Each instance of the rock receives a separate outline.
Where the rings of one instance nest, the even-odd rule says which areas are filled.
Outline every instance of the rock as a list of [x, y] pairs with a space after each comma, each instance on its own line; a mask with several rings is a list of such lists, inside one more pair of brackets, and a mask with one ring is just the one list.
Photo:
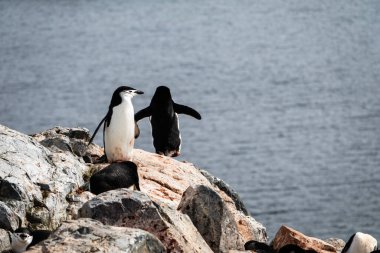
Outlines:
[[69, 205], [67, 208], [67, 219], [77, 219], [79, 218], [79, 214], [78, 213], [80, 208], [87, 202], [95, 196], [97, 196], [88, 191], [83, 191], [85, 192], [80, 192], [78, 193], [74, 192], [70, 194], [66, 197], [66, 199], [69, 203]]
[[341, 252], [343, 249], [346, 243], [344, 240], [336, 238], [330, 238], [325, 240], [323, 240], [327, 243], [335, 247], [337, 251], [337, 252]]
[[151, 233], [158, 237], [165, 246], [168, 252], [212, 252], [201, 236], [193, 225], [190, 219], [186, 216], [168, 206], [161, 207], [155, 203], [146, 195], [140, 192], [123, 188], [102, 193], [93, 198], [85, 204], [79, 211], [80, 217], [85, 217], [95, 219], [100, 221], [104, 224], [123, 227], [132, 227], [142, 229]]
[[257, 253], [255, 251], [245, 250], [239, 251], [241, 250], [229, 250], [228, 253]]
[[67, 217], [66, 210], [68, 203], [65, 198], [68, 193], [84, 184], [83, 175], [89, 168], [75, 156], [68, 152], [53, 153], [41, 145], [33, 138], [0, 125], [0, 200], [6, 204], [20, 219], [20, 225], [24, 226], [28, 226], [33, 229], [44, 229], [51, 230], [57, 228]]
[[11, 244], [10, 237], [8, 231], [4, 230], [5, 229], [0, 229], [0, 252], [7, 252], [11, 251]]
[[[185, 191], [190, 187], [195, 189], [198, 184], [208, 188], [221, 203], [226, 215], [225, 219], [235, 233], [228, 241], [223, 241], [222, 245], [231, 245], [230, 250], [241, 250], [244, 242], [250, 240], [267, 241], [265, 228], [251, 217], [236, 193], [221, 180], [199, 170], [190, 163], [176, 161], [171, 158], [134, 149], [134, 161], [138, 166], [141, 192], [126, 192], [122, 189], [118, 189], [119, 193], [115, 195], [112, 191], [96, 197], [88, 192], [87, 182], [92, 174], [108, 165], [102, 162], [103, 149], [94, 144], [87, 146], [89, 138], [88, 130], [81, 128], [68, 128], [56, 127], [32, 136], [28, 136], [0, 125], [0, 210], [5, 216], [0, 217], [0, 225], [12, 230], [18, 226], [25, 226], [31, 229], [55, 230], [66, 219], [77, 219], [83, 216], [94, 217], [110, 225], [134, 226], [154, 233], [163, 242], [170, 252], [182, 251], [187, 252], [212, 252], [210, 248], [187, 215], [177, 210]], [[125, 208], [108, 214], [111, 209], [104, 207], [105, 202], [115, 209]], [[229, 231], [230, 227], [225, 227], [221, 231]], [[121, 210], [126, 211], [122, 215]]]
[[156, 237], [149, 233], [140, 229], [116, 227], [104, 225], [97, 221], [89, 219], [81, 219], [77, 220], [67, 221], [52, 234], [49, 239], [43, 241], [29, 249], [28, 252], [74, 252], [78, 253], [93, 252], [115, 252], [146, 253], [150, 252], [155, 253], [165, 252], [165, 248], [162, 244]]
[[212, 175], [206, 171], [204, 170], [200, 170], [200, 171], [208, 180], [212, 185], [216, 187], [222, 191], [233, 200], [234, 203], [237, 210], [242, 211], [245, 215], [249, 215], [249, 213], [243, 202], [241, 201], [240, 197], [236, 191], [234, 190], [227, 184], [222, 180]]
[[[233, 213], [231, 213], [221, 196], [210, 187], [202, 185], [199, 185], [195, 187], [190, 186], [184, 193], [181, 202], [178, 207], [178, 210], [188, 215], [197, 229], [214, 252], [227, 252], [230, 250], [244, 250], [244, 245], [246, 241], [243, 238], [239, 233], [239, 226], [235, 221], [235, 217]], [[260, 235], [261, 231], [254, 231]]]
[[53, 152], [68, 152], [73, 154], [79, 157], [82, 157], [85, 161], [90, 162], [96, 158], [100, 158], [103, 154], [103, 150], [95, 144], [87, 145], [90, 139], [89, 130], [84, 128], [71, 128], [56, 127], [37, 134], [32, 135], [33, 138], [49, 149]]
[[[239, 246], [242, 250], [245, 241], [253, 240], [267, 242], [267, 236], [265, 228], [251, 217], [246, 215], [244, 209], [244, 205], [238, 203], [238, 195], [219, 179], [213, 178], [213, 185], [204, 175], [204, 174], [191, 163], [180, 162], [168, 157], [156, 154], [149, 153], [142, 150], [134, 149], [134, 161], [138, 166], [140, 181], [140, 189], [144, 192], [152, 199], [158, 203], [164, 203], [176, 209], [181, 201], [183, 194], [189, 186], [195, 187], [198, 185], [203, 185], [208, 187], [220, 195], [226, 206], [237, 227]], [[219, 184], [215, 182], [219, 180]]]
[[18, 221], [19, 220], [17, 216], [4, 202], [0, 201], [0, 228], [1, 228], [12, 231], [16, 230], [19, 226]]
[[306, 250], [313, 250], [319, 253], [332, 253], [330, 252], [336, 253], [337, 251], [335, 247], [319, 239], [313, 237], [309, 237], [289, 227], [285, 226], [281, 226], [275, 237], [272, 242], [273, 247], [276, 252], [282, 247], [288, 244], [294, 244]]

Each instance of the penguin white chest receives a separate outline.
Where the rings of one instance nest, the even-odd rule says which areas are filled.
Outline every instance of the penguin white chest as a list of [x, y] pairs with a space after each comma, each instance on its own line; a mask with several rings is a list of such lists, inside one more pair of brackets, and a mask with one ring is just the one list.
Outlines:
[[113, 107], [113, 111], [111, 119], [109, 126], [105, 128], [105, 151], [109, 162], [122, 161], [130, 161], [132, 160], [134, 141], [134, 130], [135, 126], [134, 119], [134, 111], [133, 106], [130, 100], [123, 100], [122, 103], [117, 106]]
[[19, 253], [26, 251], [27, 246], [32, 242], [33, 238], [33, 236], [29, 235], [25, 238], [23, 239], [18, 236], [17, 236], [12, 233], [11, 234], [11, 240], [12, 252]]
[[354, 237], [349, 249], [348, 249], [347, 253], [369, 253], [373, 251], [377, 248], [377, 240], [373, 237], [371, 235], [359, 232], [357, 232]]

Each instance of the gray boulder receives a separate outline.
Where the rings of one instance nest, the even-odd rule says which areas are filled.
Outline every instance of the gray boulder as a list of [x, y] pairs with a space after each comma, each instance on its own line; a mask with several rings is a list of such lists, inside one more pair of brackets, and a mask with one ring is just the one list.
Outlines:
[[327, 243], [335, 247], [337, 251], [337, 252], [341, 252], [343, 249], [346, 243], [344, 240], [337, 238], [329, 238], [325, 240], [323, 240]]
[[90, 139], [90, 134], [88, 129], [82, 128], [74, 128], [54, 127], [54, 128], [32, 135], [33, 138], [39, 142], [44, 146], [49, 149], [53, 152], [65, 152], [73, 154], [84, 159], [83, 162], [91, 162], [96, 159], [103, 155], [103, 151], [96, 144], [92, 144], [88, 147], [88, 142]]
[[[181, 201], [177, 209], [188, 215], [197, 229], [214, 252], [227, 252], [230, 250], [244, 250], [244, 246], [245, 242], [242, 236], [239, 235], [239, 223], [236, 222], [235, 215], [225, 203], [220, 195], [210, 187], [203, 185], [199, 185], [195, 187], [190, 186], [184, 193]], [[252, 224], [246, 227], [252, 230], [256, 237], [254, 240], [266, 242], [266, 235], [265, 228], [256, 223], [252, 218]]]
[[8, 231], [4, 230], [5, 229], [0, 229], [0, 252], [4, 253], [6, 252], [10, 252], [11, 250], [11, 246], [10, 237]]
[[148, 196], [143, 193], [123, 188], [102, 193], [93, 198], [85, 204], [79, 211], [79, 216], [98, 220], [105, 224], [123, 227], [132, 227], [145, 230], [157, 236], [165, 246], [168, 252], [196, 252], [203, 253], [212, 252], [188, 217], [166, 205], [160, 206], [152, 201]]
[[116, 227], [104, 225], [98, 221], [87, 219], [80, 219], [78, 220], [66, 221], [46, 240], [30, 248], [27, 252], [74, 252], [78, 253], [97, 252], [110, 252], [115, 253], [119, 252], [140, 253], [161, 253], [165, 252], [165, 249], [161, 242], [153, 235], [140, 229]]
[[4, 202], [0, 201], [0, 227], [4, 229], [12, 231], [16, 230], [19, 226], [19, 219], [16, 213], [11, 210]]
[[237, 192], [229, 186], [229, 185], [219, 178], [212, 175], [208, 172], [204, 170], [199, 170], [202, 174], [212, 185], [216, 187], [222, 191], [233, 200], [234, 203], [237, 210], [242, 212], [246, 215], [249, 215], [248, 209], [245, 206]]
[[[46, 229], [51, 230], [56, 228], [67, 218], [66, 209], [68, 206], [66, 199], [67, 194], [84, 184], [83, 176], [89, 168], [75, 156], [70, 153], [58, 152], [54, 153], [44, 147], [31, 137], [0, 125], [0, 200], [19, 217], [21, 223], [17, 226], [28, 226], [35, 229]], [[11, 226], [12, 228], [16, 227], [14, 221]], [[10, 229], [5, 224], [4, 228]]]

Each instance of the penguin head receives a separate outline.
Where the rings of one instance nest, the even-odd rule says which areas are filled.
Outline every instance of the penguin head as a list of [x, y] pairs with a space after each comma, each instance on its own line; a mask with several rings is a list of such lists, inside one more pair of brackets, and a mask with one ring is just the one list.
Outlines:
[[171, 93], [169, 88], [165, 86], [158, 86], [156, 90], [154, 95], [152, 99], [152, 101], [162, 102], [167, 101], [171, 101], [172, 97], [171, 98]]
[[11, 235], [12, 243], [12, 250], [15, 252], [23, 252], [32, 241], [33, 239], [33, 237], [30, 231], [26, 228], [21, 227], [21, 228], [16, 229]]
[[110, 109], [113, 107], [118, 105], [122, 103], [123, 100], [129, 100], [136, 95], [144, 94], [144, 92], [135, 89], [131, 87], [125, 86], [119, 86], [114, 92], [112, 96], [111, 102], [109, 107]]
[[143, 94], [144, 92], [135, 89], [131, 87], [125, 86], [121, 86], [115, 90], [114, 95], [118, 95], [122, 98], [131, 98], [137, 95]]

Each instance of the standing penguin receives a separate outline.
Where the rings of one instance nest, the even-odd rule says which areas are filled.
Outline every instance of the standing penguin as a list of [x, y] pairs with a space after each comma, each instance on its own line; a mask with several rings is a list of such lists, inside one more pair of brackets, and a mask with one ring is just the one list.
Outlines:
[[376, 250], [377, 248], [377, 240], [373, 237], [371, 235], [360, 232], [357, 232], [350, 237], [345, 246], [341, 252], [344, 253], [369, 253]]
[[134, 143], [134, 139], [138, 137], [139, 131], [134, 120], [134, 110], [131, 99], [138, 94], [143, 94], [143, 92], [127, 86], [121, 86], [114, 91], [108, 111], [106, 115], [99, 124], [90, 140], [89, 144], [92, 142], [98, 130], [104, 121], [103, 134], [103, 141], [105, 152], [108, 162], [123, 161], [132, 160], [132, 156]]
[[136, 113], [135, 118], [136, 122], [146, 117], [150, 117], [151, 126], [152, 126], [153, 143], [157, 153], [167, 156], [175, 157], [180, 155], [180, 151], [181, 139], [179, 127], [178, 114], [187, 114], [199, 120], [201, 119], [201, 115], [195, 110], [187, 106], [175, 103], [172, 99], [170, 89], [165, 86], [158, 86], [149, 106]]

